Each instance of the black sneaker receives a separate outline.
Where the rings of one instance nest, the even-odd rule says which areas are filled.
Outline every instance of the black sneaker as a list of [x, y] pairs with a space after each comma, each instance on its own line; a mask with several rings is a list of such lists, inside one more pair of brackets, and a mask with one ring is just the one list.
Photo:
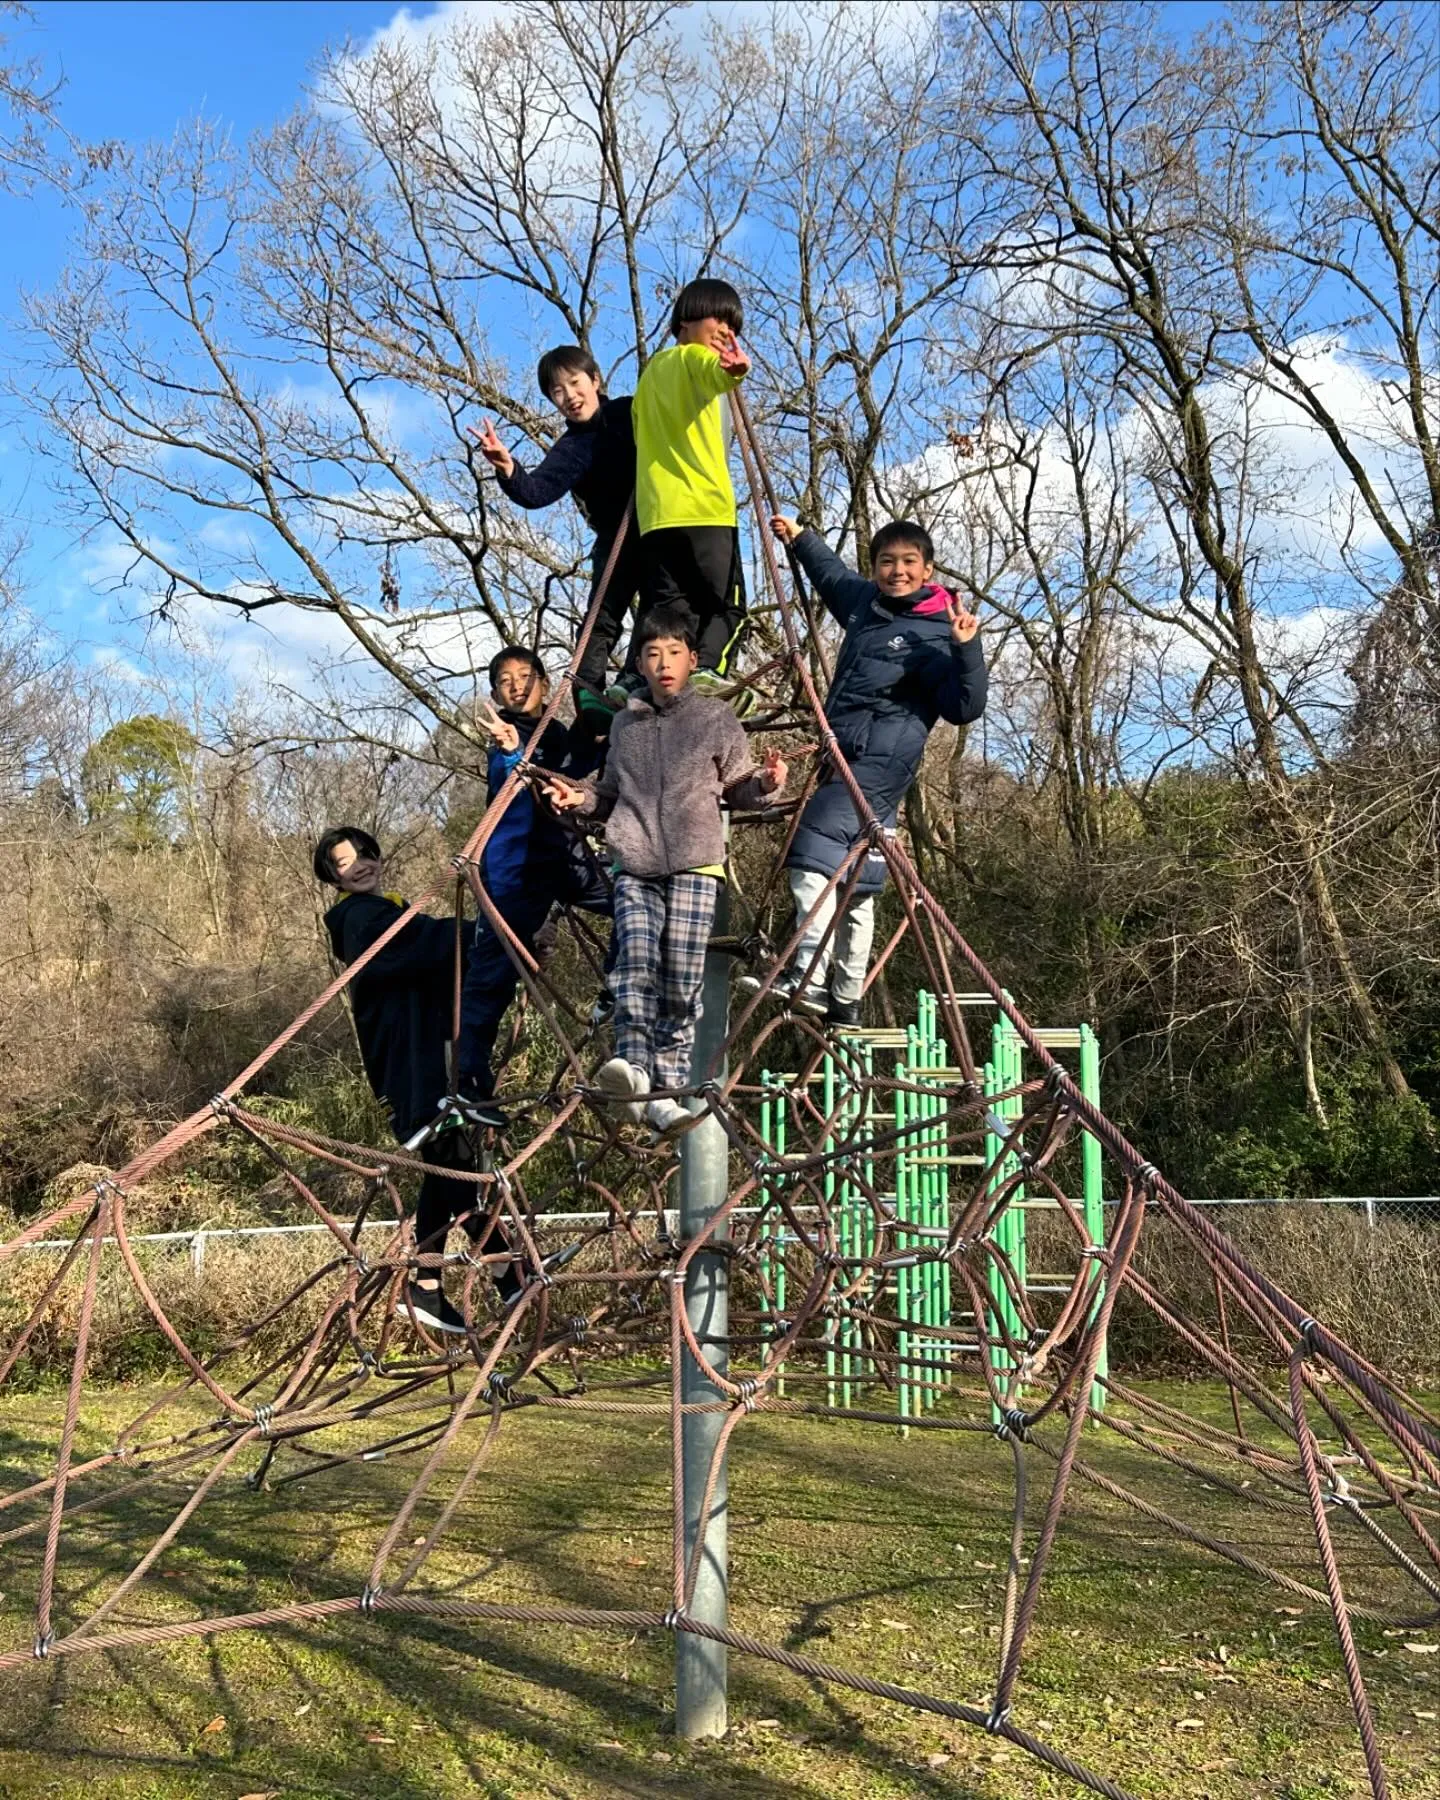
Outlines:
[[840, 1027], [858, 1027], [861, 1019], [862, 1003], [861, 999], [849, 1000], [842, 999], [832, 994], [829, 999], [827, 1014], [828, 1022], [832, 1025]]
[[[512, 1262], [502, 1266], [501, 1273], [495, 1277], [494, 1285], [503, 1304], [507, 1309], [514, 1304], [529, 1285], [528, 1277], [522, 1277], [519, 1264]], [[552, 1274], [564, 1268], [583, 1248], [585, 1240], [576, 1240], [543, 1258], [541, 1266], [544, 1273]]]
[[406, 1286], [401, 1308], [415, 1323], [429, 1330], [464, 1335], [467, 1330], [463, 1317], [450, 1302], [441, 1288], [426, 1288], [411, 1280]]
[[[829, 1015], [830, 996], [822, 989], [812, 984], [802, 985], [795, 971], [786, 971], [768, 988], [768, 997], [786, 1009], [806, 1016], [825, 1018]], [[740, 991], [751, 994], [758, 993], [764, 985], [764, 977], [747, 974], [739, 978], [735, 984]]]

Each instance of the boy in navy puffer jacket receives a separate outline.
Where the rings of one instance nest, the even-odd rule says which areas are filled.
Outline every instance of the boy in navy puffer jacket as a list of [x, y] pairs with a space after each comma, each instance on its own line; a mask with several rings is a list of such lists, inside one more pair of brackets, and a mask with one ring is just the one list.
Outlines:
[[[882, 825], [890, 828], [918, 771], [929, 734], [938, 719], [965, 725], [981, 716], [989, 680], [978, 635], [979, 621], [954, 594], [933, 582], [934, 545], [927, 531], [911, 521], [892, 521], [874, 534], [869, 551], [874, 580], [850, 571], [816, 533], [778, 515], [770, 522], [777, 538], [792, 547], [820, 597], [845, 634], [825, 708], [827, 720], [865, 798]], [[873, 941], [875, 896], [884, 883], [886, 866], [877, 848], [868, 852], [852, 898], [837, 920], [837, 897], [850, 886], [848, 873], [828, 895], [824, 889], [859, 839], [860, 822], [846, 785], [833, 772], [818, 785], [803, 809], [786, 863], [799, 923], [821, 902], [803, 936], [793, 964], [771, 991], [792, 1009], [841, 1024], [856, 1024]], [[754, 991], [761, 982], [748, 976], [739, 985]]]

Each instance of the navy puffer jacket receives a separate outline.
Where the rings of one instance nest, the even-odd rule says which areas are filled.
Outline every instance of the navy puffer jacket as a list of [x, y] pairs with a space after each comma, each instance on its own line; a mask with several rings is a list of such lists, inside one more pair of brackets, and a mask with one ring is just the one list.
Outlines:
[[[894, 826], [903, 799], [916, 777], [929, 734], [939, 718], [958, 725], [976, 720], [984, 710], [989, 682], [979, 636], [959, 645], [952, 637], [943, 588], [927, 587], [903, 603], [885, 597], [876, 583], [851, 572], [819, 535], [807, 529], [793, 546], [820, 599], [846, 632], [824, 711], [840, 748], [868, 802], [883, 825]], [[856, 810], [845, 785], [833, 774], [816, 788], [802, 812], [785, 866], [832, 875], [841, 865], [861, 830]], [[856, 893], [874, 893], [883, 885], [887, 868], [877, 849], [869, 853]]]

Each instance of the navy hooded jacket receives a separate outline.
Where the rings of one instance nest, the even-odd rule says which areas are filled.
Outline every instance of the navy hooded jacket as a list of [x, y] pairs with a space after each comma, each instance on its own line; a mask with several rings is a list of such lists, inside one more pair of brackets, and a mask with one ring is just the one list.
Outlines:
[[[944, 606], [945, 590], [927, 586], [902, 602], [886, 597], [877, 584], [849, 570], [818, 534], [806, 529], [793, 546], [820, 599], [846, 633], [824, 709], [839, 748], [882, 826], [894, 826], [901, 804], [917, 774], [930, 731], [939, 719], [958, 725], [976, 720], [984, 710], [989, 680], [978, 635], [965, 644], [955, 643]], [[861, 826], [845, 784], [833, 775], [817, 787], [802, 812], [785, 866], [832, 876], [853, 846]], [[883, 885], [887, 868], [877, 849], [869, 852], [856, 893], [873, 893]]]
[[[522, 787], [510, 802], [482, 852], [482, 876], [488, 893], [498, 898], [532, 881], [553, 886], [555, 869], [583, 855], [575, 834], [546, 808], [537, 804], [528, 787]], [[491, 743], [487, 768], [487, 800], [493, 800], [516, 765], [522, 760], [536, 723], [536, 717], [501, 708], [500, 717], [516, 727], [521, 743], [510, 753]], [[570, 772], [571, 735], [558, 721], [551, 721], [531, 755], [532, 763], [559, 772]]]
[[589, 421], [570, 422], [533, 471], [517, 463], [511, 475], [498, 477], [499, 487], [515, 504], [530, 510], [547, 507], [570, 493], [595, 534], [597, 545], [609, 546], [625, 514], [635, 487], [636, 455], [631, 419], [631, 397], [605, 399]]
[[[453, 1021], [455, 921], [418, 913], [356, 977], [350, 987], [355, 1025], [365, 1071], [374, 1093], [390, 1105], [395, 1136], [402, 1142], [435, 1117], [449, 1089], [445, 1052]], [[356, 960], [404, 911], [403, 903], [386, 894], [345, 894], [324, 916], [335, 957], [347, 965]]]

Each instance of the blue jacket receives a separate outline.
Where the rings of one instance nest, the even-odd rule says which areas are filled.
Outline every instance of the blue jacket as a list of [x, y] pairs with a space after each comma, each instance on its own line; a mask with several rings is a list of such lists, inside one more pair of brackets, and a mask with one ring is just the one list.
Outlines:
[[[546, 807], [538, 806], [529, 788], [523, 786], [511, 801], [481, 855], [482, 878], [489, 893], [496, 898], [519, 889], [529, 881], [552, 882], [556, 871], [580, 854], [576, 837]], [[499, 715], [517, 728], [521, 741], [514, 752], [505, 752], [492, 742], [487, 765], [487, 800], [493, 800], [516, 765], [522, 760], [535, 724], [535, 718], [503, 709]], [[569, 768], [570, 734], [558, 721], [551, 721], [530, 759], [543, 767], [559, 772]]]
[[[888, 600], [875, 583], [852, 572], [816, 533], [806, 530], [793, 546], [819, 597], [845, 633], [824, 711], [840, 748], [868, 802], [883, 825], [894, 826], [901, 803], [916, 777], [930, 731], [939, 718], [958, 725], [974, 721], [984, 710], [989, 680], [978, 636], [964, 645], [955, 643], [943, 604], [945, 590], [929, 586], [905, 603]], [[860, 822], [846, 787], [833, 775], [819, 784], [802, 811], [786, 866], [833, 875], [856, 840]], [[873, 893], [883, 885], [886, 871], [882, 856], [871, 850], [857, 892]]]
[[570, 493], [595, 533], [597, 544], [608, 548], [624, 516], [635, 487], [636, 454], [631, 421], [631, 397], [603, 400], [597, 413], [589, 421], [570, 423], [532, 471], [517, 462], [512, 475], [499, 477], [499, 488], [517, 505], [531, 510], [547, 507]]

